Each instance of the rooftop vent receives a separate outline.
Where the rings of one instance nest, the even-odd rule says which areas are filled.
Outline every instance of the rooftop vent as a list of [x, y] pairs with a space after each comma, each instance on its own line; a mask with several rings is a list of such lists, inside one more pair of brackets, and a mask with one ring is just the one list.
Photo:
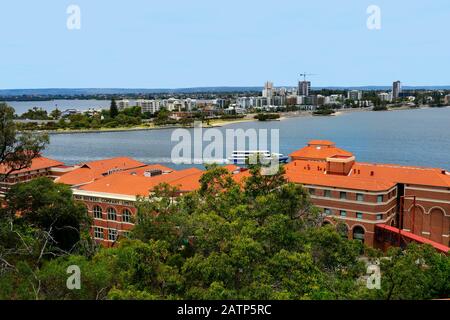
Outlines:
[[156, 169], [154, 170], [149, 170], [144, 172], [144, 176], [147, 177], [152, 177], [156, 176], [161, 175], [163, 174], [162, 170], [158, 170]]

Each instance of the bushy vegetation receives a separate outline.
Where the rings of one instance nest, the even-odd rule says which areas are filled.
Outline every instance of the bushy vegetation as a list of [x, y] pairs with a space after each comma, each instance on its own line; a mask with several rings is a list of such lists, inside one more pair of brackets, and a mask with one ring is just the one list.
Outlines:
[[376, 111], [387, 111], [388, 109], [389, 108], [385, 105], [380, 105], [373, 107], [373, 109], [371, 110]]
[[313, 115], [322, 116], [327, 116], [332, 115], [336, 112], [333, 109], [325, 107], [318, 107], [313, 113]]
[[280, 117], [280, 115], [275, 113], [260, 113], [253, 117], [259, 121], [265, 121], [279, 119]]
[[[411, 245], [406, 250], [392, 249], [386, 254], [365, 247], [357, 240], [349, 241], [332, 225], [322, 226], [322, 216], [311, 204], [308, 194], [301, 186], [287, 183], [281, 174], [273, 176], [262, 176], [258, 168], [252, 168], [250, 177], [240, 186], [224, 168], [211, 167], [201, 179], [201, 186], [198, 191], [175, 198], [177, 190], [167, 185], [160, 185], [149, 199], [140, 199], [136, 226], [129, 237], [120, 239], [113, 248], [103, 249], [95, 246], [83, 232], [81, 227], [78, 243], [70, 250], [60, 248], [59, 242], [50, 241], [46, 234], [52, 234], [48, 224], [38, 222], [47, 217], [65, 220], [67, 214], [73, 214], [74, 221], [86, 228], [86, 215], [82, 214], [77, 204], [69, 205], [60, 216], [58, 209], [70, 201], [70, 191], [66, 190], [57, 196], [52, 188], [42, 179], [14, 190], [10, 199], [17, 199], [17, 195], [31, 197], [28, 218], [2, 215], [0, 232], [1, 256], [0, 298], [5, 299], [427, 299], [448, 297], [450, 292], [450, 258], [437, 253], [431, 247]], [[366, 274], [366, 260], [379, 261], [382, 274], [381, 290], [369, 290], [362, 279]], [[81, 290], [66, 289], [67, 267], [75, 264], [81, 268]]]

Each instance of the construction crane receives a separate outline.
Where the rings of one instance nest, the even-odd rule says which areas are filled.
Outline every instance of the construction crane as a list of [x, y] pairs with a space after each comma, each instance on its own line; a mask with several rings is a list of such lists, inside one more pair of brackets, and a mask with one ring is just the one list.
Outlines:
[[299, 75], [304, 78], [304, 81], [306, 81], [306, 77], [309, 76], [314, 76], [318, 74], [313, 74], [303, 73]]

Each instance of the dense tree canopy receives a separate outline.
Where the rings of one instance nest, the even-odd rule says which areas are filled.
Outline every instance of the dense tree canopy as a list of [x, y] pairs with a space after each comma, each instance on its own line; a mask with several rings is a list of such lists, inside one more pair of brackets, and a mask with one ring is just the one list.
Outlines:
[[[78, 204], [70, 202], [70, 191], [60, 186], [52, 187], [43, 179], [15, 188], [9, 198], [10, 207], [25, 212], [27, 217], [17, 217], [13, 232], [4, 223], [0, 235], [1, 243], [6, 243], [0, 254], [9, 265], [4, 264], [0, 281], [0, 298], [31, 299], [427, 299], [449, 297], [450, 259], [425, 246], [410, 245], [406, 250], [392, 249], [387, 254], [365, 247], [361, 242], [344, 238], [333, 225], [322, 226], [322, 216], [311, 203], [307, 192], [301, 186], [285, 182], [282, 170], [274, 176], [263, 176], [257, 166], [251, 167], [250, 176], [241, 184], [236, 183], [231, 174], [223, 168], [211, 166], [201, 179], [198, 191], [179, 196], [179, 190], [168, 185], [159, 185], [150, 196], [139, 200], [135, 227], [130, 235], [120, 240], [114, 248], [98, 249], [84, 237], [69, 253], [54, 249], [52, 254], [41, 255], [45, 237], [35, 236], [49, 230], [48, 221], [70, 217], [82, 225], [89, 226]], [[380, 264], [382, 277], [380, 290], [369, 290], [365, 284], [367, 263]], [[66, 289], [67, 266], [78, 265], [82, 271], [80, 291]]]

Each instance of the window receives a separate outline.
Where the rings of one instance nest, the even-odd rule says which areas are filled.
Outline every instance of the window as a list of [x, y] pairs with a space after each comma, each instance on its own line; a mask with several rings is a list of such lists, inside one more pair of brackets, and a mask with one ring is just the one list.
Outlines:
[[362, 227], [358, 226], [356, 226], [353, 230], [353, 239], [361, 241], [364, 243], [365, 233], [364, 229]]
[[359, 219], [363, 219], [363, 214], [359, 212], [356, 213], [356, 218]]
[[93, 212], [94, 218], [98, 219], [102, 219], [102, 208], [99, 206], [94, 206], [93, 208]]
[[340, 211], [340, 216], [345, 217], [347, 216], [347, 212], [343, 210]]
[[124, 209], [122, 213], [122, 221], [126, 223], [130, 223], [131, 221], [131, 213], [128, 209]]
[[340, 199], [347, 199], [347, 193], [345, 192], [340, 192]]
[[309, 190], [309, 194], [311, 195], [315, 195], [315, 189], [311, 188]]
[[97, 227], [95, 227], [94, 230], [94, 238], [97, 239], [103, 239], [104, 237], [103, 228]]
[[377, 202], [379, 203], [383, 202], [383, 195], [378, 195], [377, 198]]
[[362, 201], [360, 202], [364, 201], [364, 195], [360, 193], [359, 193], [356, 195], [357, 201]]
[[324, 197], [328, 197], [331, 198], [331, 191], [329, 190], [324, 190]]
[[117, 220], [117, 214], [115, 209], [110, 207], [110, 208], [107, 209], [107, 219], [109, 220], [113, 220], [113, 221]]
[[376, 219], [377, 220], [382, 220], [383, 218], [383, 214], [377, 214]]
[[324, 213], [327, 217], [328, 216], [332, 215], [332, 211], [330, 209], [326, 208], [324, 209]]
[[108, 229], [108, 240], [112, 241], [116, 241], [118, 236], [118, 231], [115, 229]]

